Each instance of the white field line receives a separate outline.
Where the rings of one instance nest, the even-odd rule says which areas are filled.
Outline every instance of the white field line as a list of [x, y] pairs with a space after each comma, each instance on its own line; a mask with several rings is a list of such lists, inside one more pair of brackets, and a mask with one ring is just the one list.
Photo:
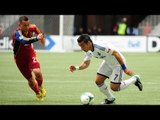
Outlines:
[[[92, 81], [81, 80], [83, 81], [75, 81], [77, 80], [69, 81], [62, 81], [58, 80], [60, 81], [56, 80], [46, 80], [48, 81], [44, 80], [44, 82], [49, 83], [79, 83], [88, 82], [88, 83]], [[9, 83], [7, 82], [16, 83], [25, 83], [28, 81], [26, 80], [0, 80], [0, 83]], [[94, 81], [93, 80], [93, 82], [94, 82]]]
[[[72, 80], [69, 81], [65, 80], [67, 81], [55, 80], [44, 80], [45, 83], [82, 83], [86, 82], [90, 83], [91, 81], [84, 80], [80, 81]], [[24, 83], [28, 81], [26, 80], [0, 80], [0, 83], [6, 83], [10, 82], [13, 83], [11, 82], [16, 83], [16, 82], [19, 83]], [[160, 83], [150, 82], [145, 82], [145, 84], [149, 85], [147, 84], [154, 85], [158, 84], [159, 86]], [[108, 80], [105, 81], [108, 82]], [[94, 80], [93, 81], [94, 83]]]

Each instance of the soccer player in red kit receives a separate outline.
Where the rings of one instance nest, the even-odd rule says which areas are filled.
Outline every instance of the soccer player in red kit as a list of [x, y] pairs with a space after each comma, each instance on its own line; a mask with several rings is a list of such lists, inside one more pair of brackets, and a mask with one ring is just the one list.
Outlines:
[[[46, 91], [42, 85], [43, 82], [43, 78], [42, 73], [40, 69], [40, 64], [36, 56], [36, 53], [33, 47], [32, 43], [39, 41], [44, 45], [45, 43], [45, 39], [43, 34], [38, 27], [34, 24], [30, 24], [29, 18], [25, 16], [21, 16], [19, 19], [18, 27], [12, 34], [12, 40], [13, 50], [15, 62], [18, 68], [22, 74], [28, 81], [29, 86], [35, 93], [38, 100], [43, 100], [43, 99], [46, 95]], [[34, 32], [36, 35], [38, 36], [34, 36]]]

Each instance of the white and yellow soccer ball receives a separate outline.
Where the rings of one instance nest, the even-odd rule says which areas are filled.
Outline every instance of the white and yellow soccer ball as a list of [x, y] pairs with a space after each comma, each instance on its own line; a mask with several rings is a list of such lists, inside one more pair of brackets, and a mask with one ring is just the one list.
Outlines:
[[80, 99], [82, 105], [89, 105], [93, 104], [94, 100], [94, 95], [90, 92], [85, 92], [81, 94]]

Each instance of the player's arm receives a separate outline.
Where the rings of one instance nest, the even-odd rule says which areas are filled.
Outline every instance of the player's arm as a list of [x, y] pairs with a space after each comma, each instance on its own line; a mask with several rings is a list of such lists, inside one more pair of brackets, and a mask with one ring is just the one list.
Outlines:
[[76, 70], [82, 70], [87, 68], [90, 64], [90, 60], [86, 60], [88, 61], [84, 61], [78, 66], [71, 65], [69, 68], [70, 71], [72, 72]]
[[45, 39], [44, 35], [41, 31], [37, 26], [33, 24], [32, 26], [35, 27], [37, 35], [38, 34], [43, 34], [43, 38], [41, 39], [40, 40], [43, 45], [45, 45]]
[[35, 37], [28, 38], [22, 35], [20, 31], [16, 31], [15, 34], [15, 39], [23, 44], [30, 44], [35, 42], [42, 38], [42, 35], [41, 34]]
[[127, 69], [127, 68], [122, 58], [119, 53], [115, 50], [114, 50], [112, 54], [112, 56], [113, 54], [121, 66], [123, 70], [127, 75], [132, 76], [134, 75], [134, 72], [131, 70]]

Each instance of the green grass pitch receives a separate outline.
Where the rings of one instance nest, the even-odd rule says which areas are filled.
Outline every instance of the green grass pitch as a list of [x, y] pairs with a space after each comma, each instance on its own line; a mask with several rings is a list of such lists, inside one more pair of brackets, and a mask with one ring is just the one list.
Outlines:
[[[38, 57], [41, 64], [41, 69], [43, 74], [44, 80], [43, 84], [47, 92], [47, 95], [44, 101], [37, 101], [34, 93], [29, 87], [26, 81], [17, 68], [13, 58], [12, 52], [4, 52], [0, 51], [0, 105], [81, 105], [80, 100], [80, 95], [84, 92], [88, 91], [93, 93], [95, 97], [94, 105], [98, 105], [105, 97], [99, 90], [95, 84], [95, 80], [96, 72], [102, 60], [93, 58], [90, 65], [87, 69], [80, 71], [76, 71], [72, 74], [68, 69], [70, 65], [79, 65], [82, 61], [84, 56], [83, 52], [54, 53], [48, 52], [50, 53], [37, 52]], [[126, 89], [119, 92], [111, 92], [116, 96], [116, 105], [160, 105], [160, 92], [159, 94], [160, 88], [160, 53], [123, 53], [127, 61], [127, 66], [138, 74], [139, 74], [144, 87], [143, 91], [139, 91], [138, 88], [133, 85], [130, 86]], [[125, 75], [124, 79], [130, 78]], [[106, 80], [106, 83], [109, 84], [109, 80]]]

